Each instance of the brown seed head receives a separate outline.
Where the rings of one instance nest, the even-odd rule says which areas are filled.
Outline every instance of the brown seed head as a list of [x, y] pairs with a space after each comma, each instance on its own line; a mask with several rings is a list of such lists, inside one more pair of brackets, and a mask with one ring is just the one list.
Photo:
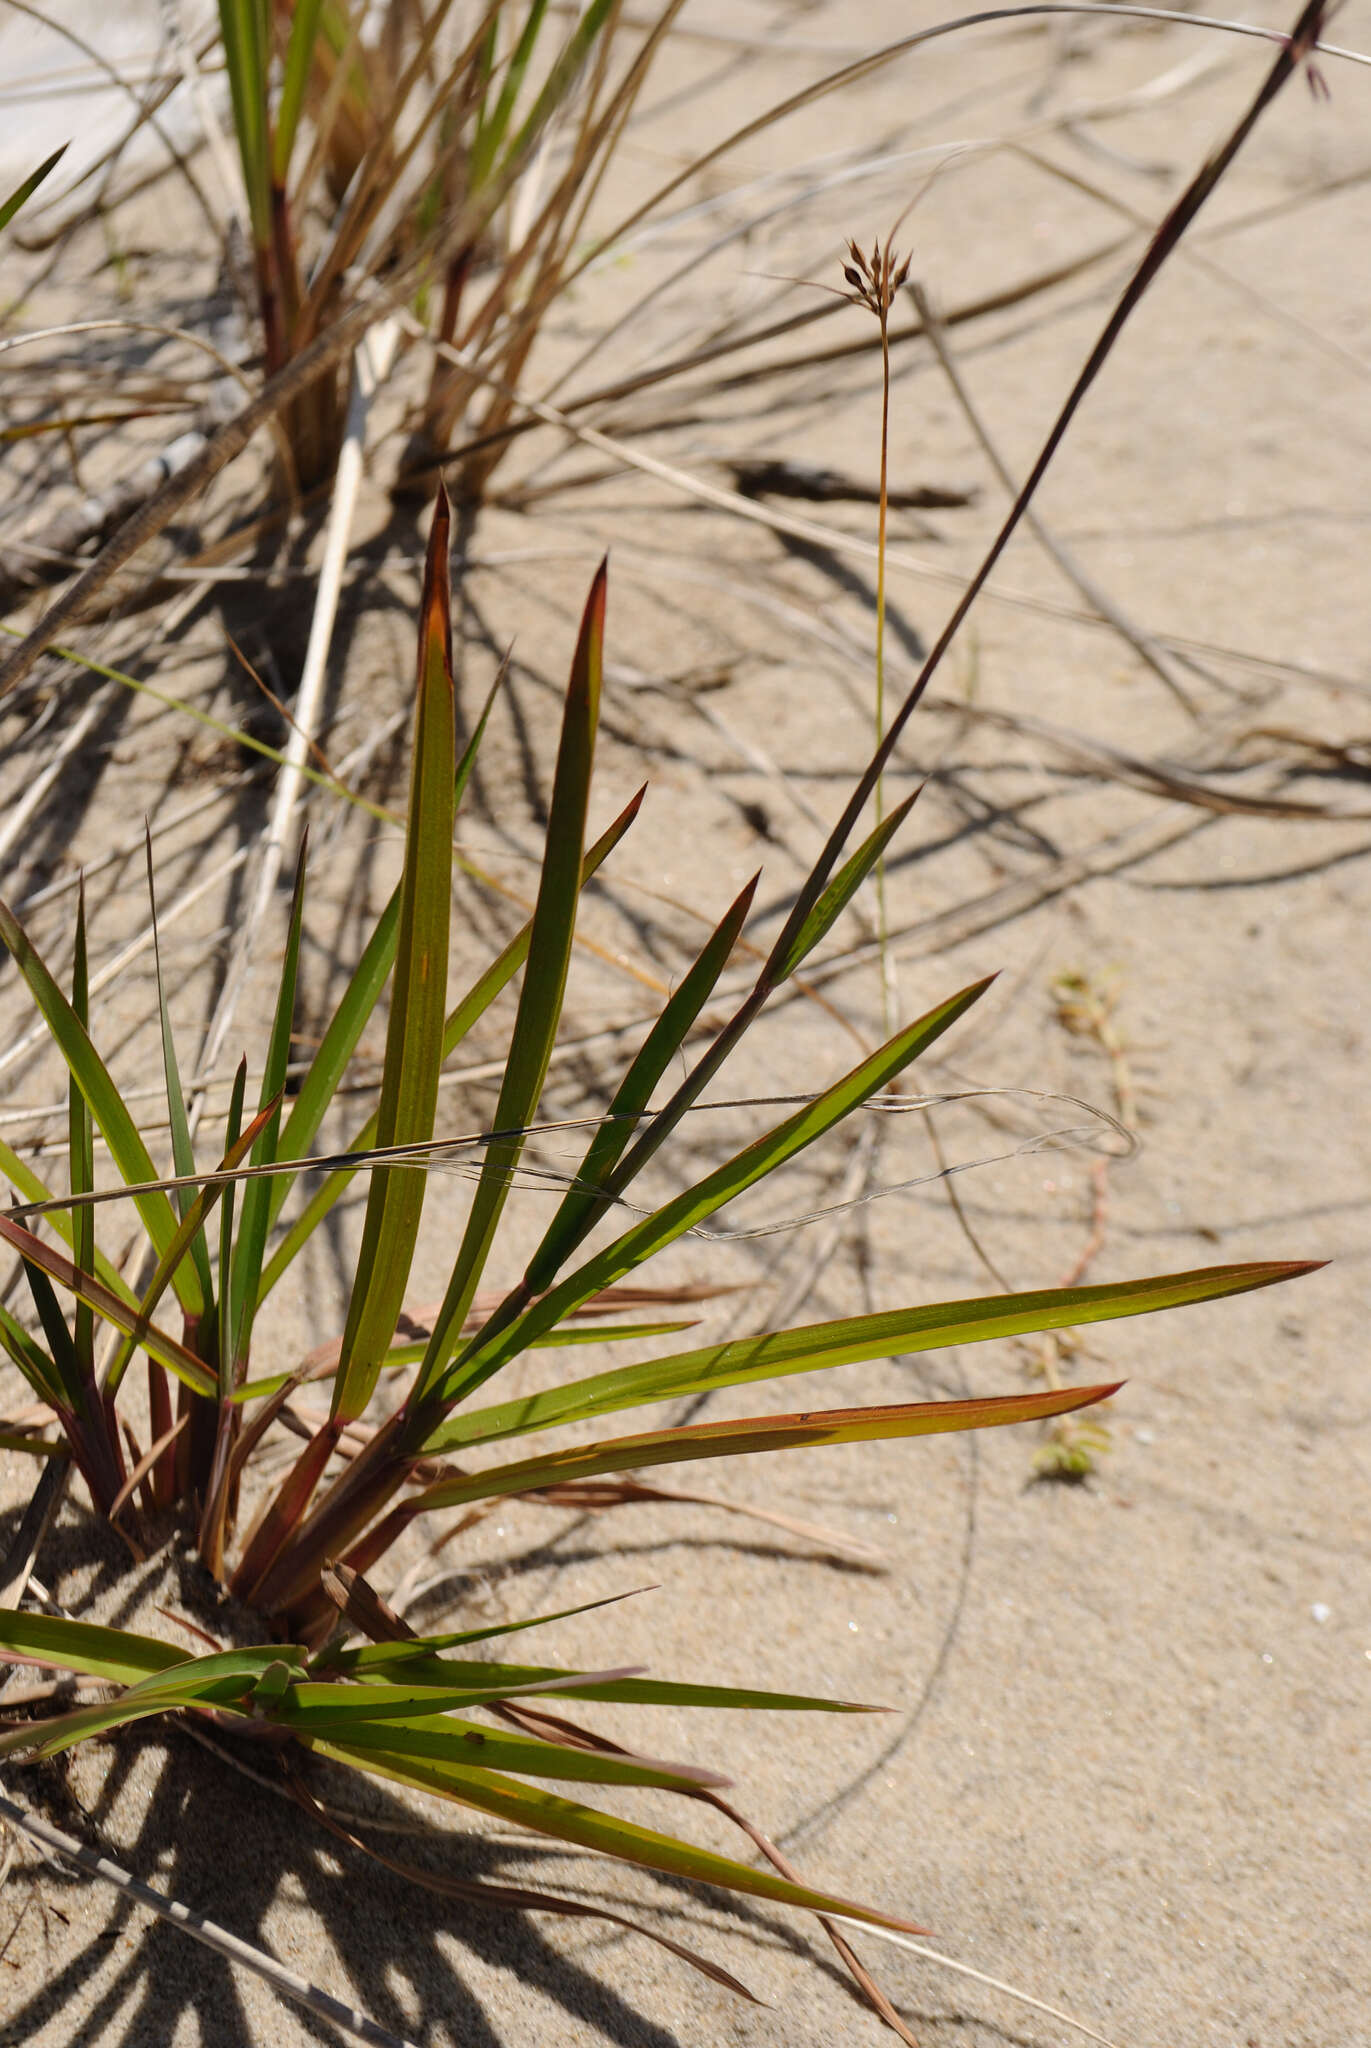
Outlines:
[[889, 239], [884, 245], [874, 238], [868, 255], [854, 239], [847, 246], [851, 262], [843, 265], [843, 276], [850, 290], [847, 294], [850, 303], [864, 307], [884, 323], [887, 319], [896, 294], [909, 277], [910, 257], [901, 259]]

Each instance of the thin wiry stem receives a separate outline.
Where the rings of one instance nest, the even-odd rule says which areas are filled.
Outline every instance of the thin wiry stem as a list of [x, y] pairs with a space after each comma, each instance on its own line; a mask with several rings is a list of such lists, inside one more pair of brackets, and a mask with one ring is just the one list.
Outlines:
[[[876, 604], [874, 735], [876, 748], [880, 747], [885, 731], [885, 640], [886, 600], [885, 581], [888, 509], [888, 472], [890, 365], [888, 309], [883, 310], [881, 321], [882, 381]], [[880, 945], [883, 1035], [888, 1038], [895, 1029], [896, 995], [887, 938], [889, 930], [886, 881], [886, 859], [883, 852], [876, 864], [875, 879]], [[875, 814], [878, 827], [885, 820], [884, 774], [878, 778], [875, 794]]]
[[[899, 259], [890, 234], [883, 245], [874, 242], [868, 257], [854, 240], [848, 244], [851, 261], [843, 270], [852, 302], [872, 312], [879, 324], [882, 372], [876, 587], [874, 746], [879, 754], [885, 735], [885, 653], [887, 533], [889, 502], [890, 313], [896, 294], [908, 278], [909, 258]], [[884, 852], [875, 864], [874, 880], [876, 896], [883, 1036], [888, 1038], [896, 1028], [898, 1003], [888, 942], [889, 927]], [[883, 767], [873, 786], [875, 818], [878, 828], [885, 820], [885, 788]]]

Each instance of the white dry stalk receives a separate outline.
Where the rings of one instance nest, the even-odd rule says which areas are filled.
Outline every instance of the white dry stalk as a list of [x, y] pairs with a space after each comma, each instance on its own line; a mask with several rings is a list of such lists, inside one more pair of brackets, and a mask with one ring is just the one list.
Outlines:
[[[233, 1019], [251, 963], [254, 941], [277, 888], [296, 811], [305, 788], [308, 756], [316, 740], [327, 660], [332, 638], [363, 465], [367, 421], [371, 403], [392, 362], [398, 339], [398, 324], [388, 318], [369, 330], [354, 353], [351, 389], [310, 636], [289, 739], [284, 754], [273, 807], [262, 847], [255, 891], [241, 930], [240, 942], [201, 1055], [199, 1070], [203, 1076], [213, 1069]], [[198, 1123], [202, 1091], [197, 1083], [197, 1101], [192, 1114], [192, 1126]]]
[[369, 333], [356, 351], [343, 443], [338, 462], [331, 513], [312, 624], [290, 736], [284, 753], [251, 923], [263, 913], [280, 872], [293, 816], [304, 790], [304, 766], [317, 733], [327, 661], [333, 633], [362, 471], [367, 420], [372, 402], [391, 365], [398, 340], [398, 323], [387, 319]]
[[376, 2048], [414, 2048], [414, 2043], [385, 2029], [360, 2010], [346, 2004], [313, 1985], [266, 1952], [183, 1904], [140, 1882], [118, 1864], [0, 1796], [0, 1818], [32, 1841], [83, 1871], [116, 1887], [126, 1896], [229, 1961], [249, 1968], [284, 1996]]

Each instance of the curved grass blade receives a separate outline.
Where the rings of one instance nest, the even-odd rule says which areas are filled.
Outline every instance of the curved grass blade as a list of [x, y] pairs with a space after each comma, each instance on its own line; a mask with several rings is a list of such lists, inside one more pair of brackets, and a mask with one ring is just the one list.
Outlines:
[[456, 1674], [465, 1674], [472, 1686], [494, 1700], [534, 1690], [555, 1691], [563, 1697], [623, 1704], [757, 1711], [792, 1711], [848, 1714], [883, 1712], [880, 1707], [807, 1695], [632, 1677], [608, 1678], [594, 1673], [446, 1658], [433, 1653], [430, 1638], [399, 1644], [370, 1644], [331, 1661], [329, 1669], [341, 1669], [367, 1682], [388, 1674], [408, 1688], [452, 1689]]
[[179, 1656], [175, 1664], [141, 1678], [114, 1700], [95, 1703], [40, 1723], [25, 1725], [0, 1738], [0, 1755], [28, 1749], [33, 1757], [53, 1756], [83, 1740], [161, 1713], [211, 1707], [220, 1712], [253, 1713], [256, 1695], [265, 1680], [270, 1695], [272, 1674], [284, 1674], [286, 1681], [302, 1668], [303, 1650], [276, 1644], [186, 1659]]
[[[440, 1384], [429, 1407], [424, 1434], [434, 1425], [431, 1408], [456, 1404], [538, 1335], [555, 1326], [581, 1302], [622, 1277], [812, 1144], [901, 1072], [982, 996], [993, 976], [959, 992], [904, 1029], [832, 1086], [706, 1177], [639, 1222], [544, 1295], [540, 1301], [489, 1344], [478, 1335]], [[416, 1439], [422, 1411], [416, 1408]]]
[[751, 878], [720, 921], [663, 1010], [628, 1069], [575, 1177], [577, 1184], [562, 1202], [525, 1273], [524, 1285], [531, 1295], [542, 1292], [603, 1212], [605, 1203], [595, 1192], [608, 1179], [634, 1134], [638, 1119], [714, 989], [744, 926], [760, 875]]
[[665, 1464], [696, 1462], [719, 1457], [959, 1431], [1045, 1419], [1109, 1398], [1123, 1382], [994, 1397], [811, 1412], [690, 1425], [544, 1454], [475, 1474], [466, 1474], [429, 1485], [396, 1513], [409, 1518], [419, 1512], [534, 1490], [571, 1480]]
[[[251, 1161], [254, 1166], [270, 1165], [277, 1160], [281, 1121], [281, 1101], [286, 1082], [291, 1047], [301, 935], [308, 841], [308, 827], [301, 833], [287, 937], [259, 1099]], [[220, 1398], [225, 1399], [245, 1373], [258, 1301], [274, 1180], [261, 1178], [248, 1181], [243, 1198], [241, 1220], [233, 1240], [229, 1300], [230, 1349], [219, 1357]]]
[[[531, 924], [527, 962], [494, 1120], [497, 1132], [520, 1132], [533, 1118], [543, 1087], [561, 1013], [572, 949], [601, 690], [607, 567], [602, 561], [586, 603], [566, 695], [538, 894]], [[443, 1368], [475, 1296], [524, 1143], [521, 1136], [489, 1144], [449, 1286], [416, 1382], [419, 1397]]]
[[[0, 939], [10, 952], [25, 979], [52, 1036], [89, 1105], [124, 1181], [138, 1183], [156, 1180], [156, 1169], [126, 1105], [87, 1033], [13, 913], [0, 902]], [[142, 1221], [159, 1255], [166, 1251], [176, 1232], [176, 1216], [167, 1194], [147, 1192], [134, 1197]], [[195, 1269], [183, 1263], [173, 1283], [186, 1314], [197, 1317], [205, 1308]]]
[[549, 1332], [534, 1341], [531, 1349], [564, 1348], [588, 1344], [611, 1344], [631, 1339], [642, 1339], [677, 1333], [697, 1326], [699, 1318], [682, 1320], [666, 1320], [633, 1324], [572, 1324]]
[[521, 1632], [615, 1604], [651, 1587], [607, 1596], [552, 1613], [528, 1617], [521, 1621], [490, 1624], [480, 1629], [420, 1637], [378, 1597], [361, 1576], [335, 1565], [324, 1568], [325, 1588], [348, 1624], [368, 1632], [370, 1640], [351, 1649], [330, 1645], [313, 1661], [312, 1670], [366, 1677], [371, 1667], [401, 1667], [411, 1659], [426, 1659], [443, 1650]]
[[[394, 1763], [416, 1761], [435, 1776], [453, 1775], [460, 1783], [473, 1767], [590, 1784], [640, 1785], [681, 1792], [728, 1783], [720, 1774], [685, 1766], [613, 1759], [573, 1752], [533, 1737], [506, 1735], [451, 1713], [419, 1710], [403, 1717], [379, 1718], [368, 1713], [369, 1696], [380, 1688], [305, 1686], [294, 1687], [272, 1716], [280, 1726], [312, 1747], [316, 1742], [342, 1743]], [[335, 1704], [312, 1697], [324, 1693], [347, 1694], [348, 1701]]]
[[66, 1400], [56, 1363], [14, 1317], [4, 1304], [0, 1302], [0, 1343], [27, 1383], [39, 1397], [50, 1405], [56, 1405]]
[[596, 1418], [624, 1409], [688, 1397], [755, 1380], [778, 1378], [876, 1358], [1003, 1338], [1133, 1316], [1226, 1297], [1291, 1279], [1318, 1268], [1309, 1262], [1253, 1262], [1138, 1280], [962, 1300], [850, 1318], [713, 1345], [620, 1369], [479, 1410], [459, 1413], [431, 1433], [423, 1448], [431, 1454]]
[[[231, 1351], [232, 1267], [234, 1232], [234, 1215], [238, 1190], [237, 1182], [224, 1183], [218, 1246], [218, 1320], [216, 1393], [222, 1402], [232, 1390]], [[241, 1142], [243, 1105], [246, 1086], [246, 1056], [236, 1069], [226, 1120], [226, 1148], [235, 1150]]]
[[89, 1375], [85, 1371], [48, 1276], [34, 1260], [25, 1257], [24, 1272], [48, 1349], [54, 1373], [57, 1397], [62, 1407], [69, 1412], [78, 1412], [84, 1408], [91, 1388]]
[[44, 1667], [75, 1671], [87, 1677], [129, 1686], [185, 1661], [183, 1652], [171, 1644], [133, 1632], [22, 1611], [0, 1606], [0, 1651], [11, 1661], [37, 1664]]
[[[25, 1199], [21, 1213], [31, 1213], [30, 1205], [41, 1208], [48, 1216], [50, 1225], [69, 1247], [74, 1247], [75, 1235], [72, 1213], [6, 1142], [0, 1137], [0, 1172]], [[133, 1291], [115, 1266], [96, 1248], [94, 1271], [105, 1286], [133, 1305], [137, 1303]]]
[[[150, 827], [145, 827], [145, 859], [148, 883], [165, 1086], [176, 1176], [185, 1178], [195, 1173], [195, 1159], [163, 978]], [[207, 1244], [202, 1230], [191, 1239], [190, 1247], [206, 1308], [214, 1301], [214, 1287]], [[193, 1200], [191, 1190], [176, 1190], [175, 1199], [178, 1212], [183, 1220]]]
[[65, 1441], [10, 1431], [0, 1430], [0, 1449], [24, 1455], [30, 1455], [45, 1459], [57, 1456], [69, 1456], [69, 1447]]
[[[138, 1322], [112, 1361], [106, 1381], [107, 1392], [115, 1392], [133, 1355], [143, 1340], [138, 1330], [147, 1323], [179, 1263], [196, 1242], [203, 1244], [205, 1223], [217, 1203], [233, 1183], [211, 1182], [192, 1198], [183, 1215], [176, 1236], [165, 1257], [160, 1261], [138, 1305]], [[263, 1107], [225, 1152], [220, 1171], [233, 1172], [251, 1149], [259, 1133], [279, 1106], [279, 1098]]]
[[[549, 1332], [531, 1342], [532, 1349], [565, 1348], [595, 1343], [612, 1343], [676, 1333], [694, 1326], [694, 1321], [665, 1321], [619, 1325], [574, 1325]], [[382, 1362], [383, 1371], [395, 1370], [420, 1361], [427, 1351], [427, 1338], [389, 1348]], [[271, 1393], [285, 1376], [277, 1376], [274, 1380], [254, 1383], [255, 1394]]]
[[789, 978], [827, 934], [879, 861], [920, 795], [918, 789], [883, 819], [847, 860], [796, 931], [792, 941], [778, 959], [767, 964], [776, 984]]
[[[68, 1077], [68, 1178], [72, 1195], [88, 1194], [94, 1189], [94, 1130], [90, 1107], [72, 1074]], [[73, 970], [72, 1011], [83, 1029], [89, 1030], [89, 990], [84, 875], [79, 879]], [[94, 1374], [94, 1314], [88, 1304], [77, 1298], [73, 1320], [73, 1342], [84, 1380], [90, 1385]], [[72, 1210], [74, 1264], [81, 1273], [91, 1275], [95, 1266], [95, 1218], [92, 1206]]]
[[126, 1334], [138, 1330], [138, 1343], [196, 1393], [213, 1395], [217, 1384], [202, 1362], [184, 1346], [155, 1326], [141, 1327], [137, 1306], [114, 1294], [93, 1276], [82, 1275], [66, 1257], [0, 1213], [0, 1238], [8, 1242], [20, 1255], [77, 1297], [87, 1300], [98, 1314]]
[[70, 145], [65, 143], [56, 150], [27, 178], [0, 203], [0, 232], [4, 229], [53, 170]]
[[[448, 558], [450, 512], [440, 484], [430, 533], [421, 610], [415, 737], [393, 989], [377, 1125], [377, 1142], [384, 1146], [430, 1139], [434, 1126], [445, 1026], [456, 755]], [[352, 1418], [366, 1406], [401, 1310], [425, 1194], [424, 1176], [382, 1169], [372, 1175], [360, 1251], [333, 1398], [334, 1418]]]
[[491, 1772], [431, 1772], [419, 1759], [393, 1760], [341, 1743], [320, 1741], [311, 1745], [321, 1754], [353, 1764], [376, 1775], [445, 1797], [554, 1839], [573, 1842], [645, 1868], [810, 1911], [839, 1912], [867, 1923], [920, 1933], [912, 1924], [869, 1908], [847, 1904], [824, 1893], [785, 1880], [736, 1861]]

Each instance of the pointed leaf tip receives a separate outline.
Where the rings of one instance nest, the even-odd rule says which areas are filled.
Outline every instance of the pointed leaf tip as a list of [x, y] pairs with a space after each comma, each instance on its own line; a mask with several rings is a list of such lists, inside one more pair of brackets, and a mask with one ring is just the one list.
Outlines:
[[598, 636], [603, 634], [607, 597], [609, 557], [607, 552], [602, 558], [595, 572], [586, 604], [583, 630], [589, 626]]

